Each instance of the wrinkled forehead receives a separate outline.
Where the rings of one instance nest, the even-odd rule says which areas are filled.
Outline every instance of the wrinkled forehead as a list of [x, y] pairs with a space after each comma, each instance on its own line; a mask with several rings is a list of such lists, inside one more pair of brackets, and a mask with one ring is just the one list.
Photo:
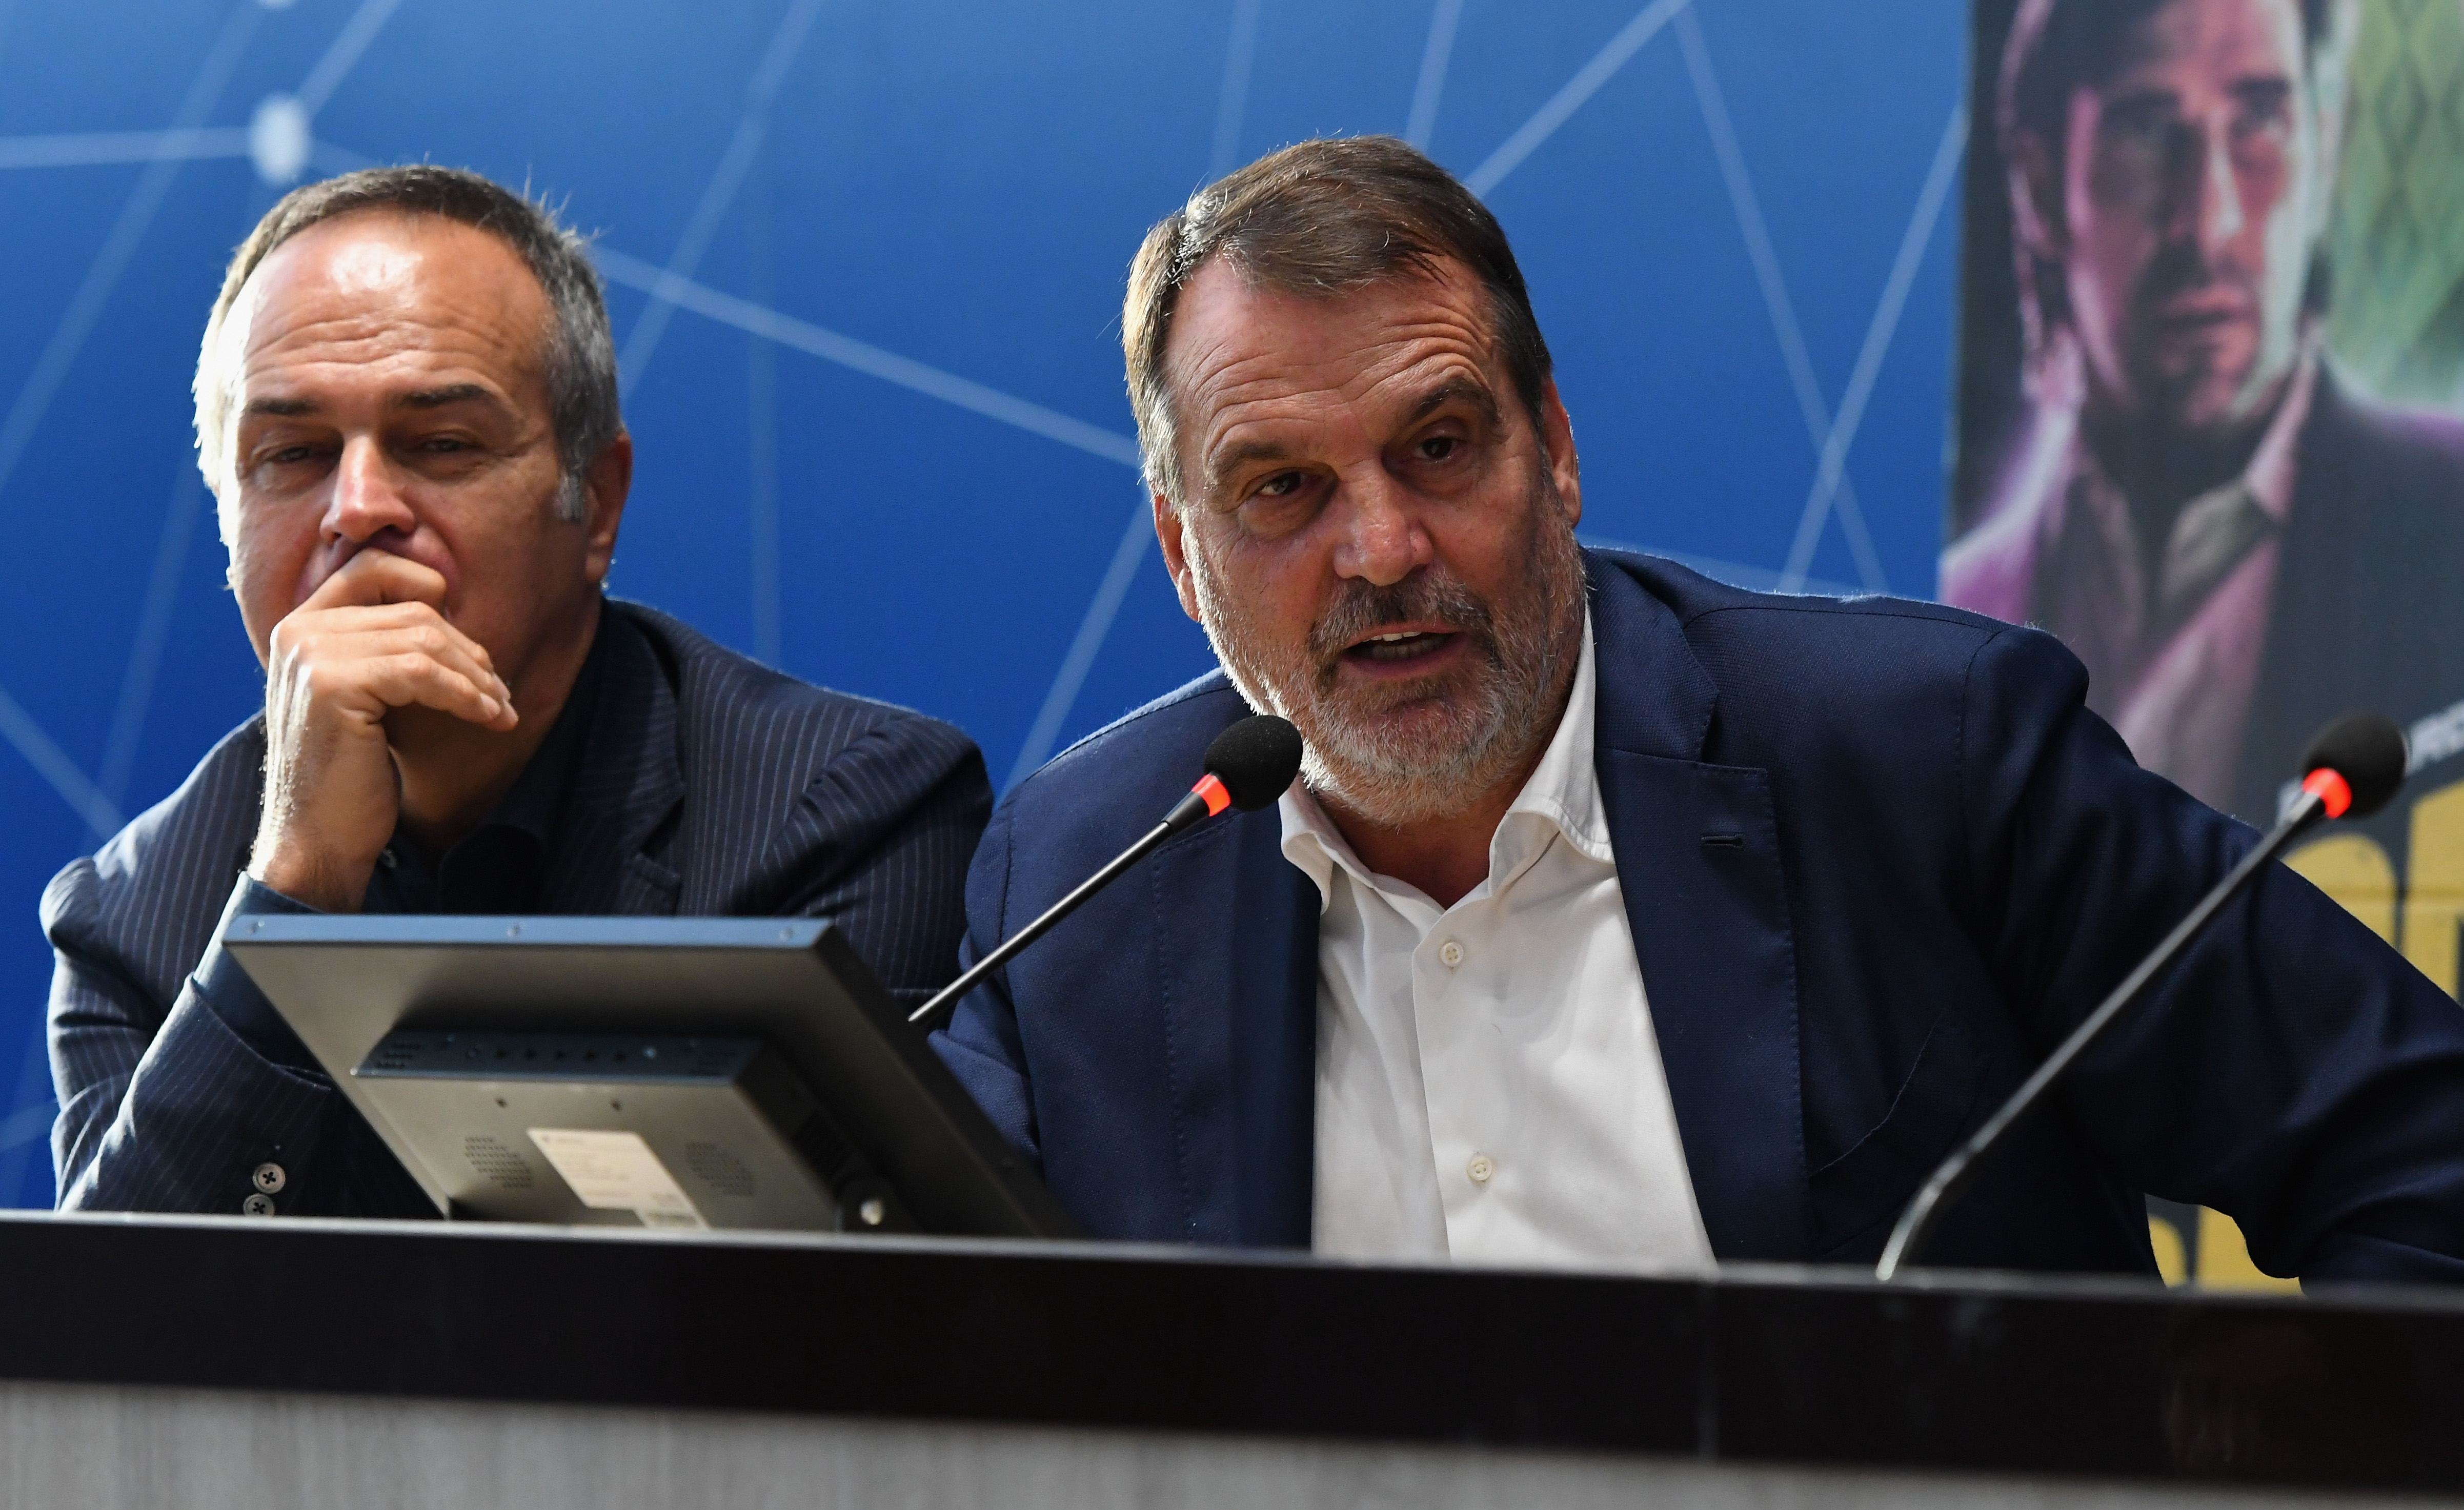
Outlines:
[[1357, 400], [1389, 379], [1447, 369], [1480, 382], [1494, 364], [1496, 342], [1485, 292], [1467, 270], [1448, 261], [1428, 272], [1404, 269], [1354, 287], [1325, 294], [1280, 289], [1218, 257], [1193, 274], [1177, 305], [1163, 355], [1164, 373], [1182, 417], [1204, 427], [1219, 410], [1279, 396]]
[[536, 374], [551, 315], [544, 293], [518, 255], [489, 232], [440, 217], [369, 209], [313, 226], [278, 246], [251, 273], [218, 333], [216, 360], [228, 390], [244, 393], [255, 376], [304, 355], [347, 361], [382, 350], [425, 350], [499, 367], [509, 385]]

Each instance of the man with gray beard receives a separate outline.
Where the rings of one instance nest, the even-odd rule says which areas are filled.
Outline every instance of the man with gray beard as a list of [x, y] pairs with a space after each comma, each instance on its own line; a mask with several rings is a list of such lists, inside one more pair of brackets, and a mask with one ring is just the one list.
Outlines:
[[[1275, 806], [1184, 832], [967, 997], [935, 1047], [1064, 1202], [1098, 1236], [1302, 1248], [1337, 1258], [1634, 1268], [1754, 1259], [1870, 1263], [1915, 1188], [2253, 842], [2252, 833], [2143, 771], [2084, 702], [2085, 673], [2051, 637], [1932, 604], [1752, 595], [1653, 558], [1577, 547], [1582, 491], [1571, 423], [1511, 249], [1479, 201], [1408, 145], [1369, 139], [1303, 142], [1213, 184], [1152, 230], [1132, 267], [1123, 335], [1159, 543], [1185, 609], [1203, 624], [1223, 667], [1068, 750], [1012, 792], [970, 871], [968, 950], [979, 957], [1095, 870], [1180, 796], [1213, 735], [1255, 708], [1290, 718], [1306, 743], [1301, 777]], [[2464, 1014], [2364, 927], [2280, 866], [2233, 906], [1945, 1217], [1927, 1258], [1951, 1264], [2153, 1273], [2142, 1195], [2202, 1203], [2237, 1216], [2263, 1269], [2315, 1279], [2464, 1279]]]

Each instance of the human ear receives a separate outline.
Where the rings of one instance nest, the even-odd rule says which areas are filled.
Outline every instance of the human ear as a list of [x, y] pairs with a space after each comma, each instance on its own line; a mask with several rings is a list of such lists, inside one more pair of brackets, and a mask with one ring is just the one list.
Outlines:
[[1182, 518], [1180, 513], [1164, 493], [1157, 492], [1151, 494], [1151, 503], [1159, 549], [1185, 615], [1195, 622], [1200, 620], [1194, 583], [1186, 558]]
[[603, 582], [612, 560], [632, 474], [633, 451], [628, 432], [621, 431], [585, 470], [583, 481], [587, 511], [583, 522], [588, 532], [585, 559], [587, 575], [594, 584]]
[[1539, 415], [1541, 437], [1551, 474], [1569, 527], [1578, 523], [1581, 514], [1581, 489], [1578, 460], [1570, 418], [1553, 377], [1545, 383]]

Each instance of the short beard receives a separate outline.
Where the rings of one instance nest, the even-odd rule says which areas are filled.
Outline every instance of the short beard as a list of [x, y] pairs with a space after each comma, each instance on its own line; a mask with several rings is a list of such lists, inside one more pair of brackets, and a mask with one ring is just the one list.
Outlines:
[[[1529, 496], [1519, 580], [1509, 601], [1491, 605], [1452, 577], [1423, 571], [1387, 588], [1346, 579], [1311, 628], [1305, 647], [1283, 651], [1232, 616], [1199, 548], [1187, 553], [1201, 622], [1230, 681], [1251, 706], [1288, 718], [1304, 736], [1303, 779], [1313, 793], [1375, 826], [1400, 829], [1457, 813], [1534, 758], [1552, 737], [1579, 652], [1585, 583], [1582, 558], [1552, 480], [1541, 470]], [[1342, 651], [1386, 624], [1444, 623], [1464, 637], [1470, 655], [1444, 679], [1344, 698], [1337, 694]]]

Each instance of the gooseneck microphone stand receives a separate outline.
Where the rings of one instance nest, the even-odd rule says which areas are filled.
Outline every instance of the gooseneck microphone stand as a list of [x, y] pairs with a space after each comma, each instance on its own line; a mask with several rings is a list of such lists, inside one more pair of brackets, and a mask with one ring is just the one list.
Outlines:
[[1200, 818], [1210, 816], [1203, 801], [1193, 796], [1127, 849], [1008, 939], [1000, 945], [910, 1015], [909, 1022], [923, 1025], [956, 1003], [981, 981], [1168, 839]]
[[1290, 722], [1269, 714], [1254, 714], [1235, 721], [1218, 733], [1204, 754], [1205, 774], [1161, 821], [1106, 865], [975, 964], [911, 1015], [911, 1024], [929, 1025], [994, 972], [1174, 835], [1235, 807], [1248, 813], [1273, 803], [1297, 777], [1304, 752], [1301, 737]]
[[2349, 783], [2332, 765], [2317, 764], [2303, 782], [2299, 797], [2262, 842], [2249, 852], [2053, 1052], [1994, 1114], [1937, 1169], [1902, 1215], [1875, 1269], [1877, 1280], [1891, 1281], [1912, 1264], [1946, 1203], [1965, 1191], [1979, 1168], [1983, 1154], [2033, 1109], [2063, 1072], [2230, 902], [2293, 842], [2323, 819], [2373, 811], [2401, 783], [2405, 756], [2401, 734], [2381, 719], [2363, 732], [2360, 717], [2340, 722], [2313, 745], [2316, 753], [2341, 734], [2351, 738], [2365, 733], [2393, 742], [2393, 773], [2365, 772], [2359, 767], [2387, 764], [2384, 748], [2370, 750], [2376, 760], [2352, 762], [2357, 779]]

